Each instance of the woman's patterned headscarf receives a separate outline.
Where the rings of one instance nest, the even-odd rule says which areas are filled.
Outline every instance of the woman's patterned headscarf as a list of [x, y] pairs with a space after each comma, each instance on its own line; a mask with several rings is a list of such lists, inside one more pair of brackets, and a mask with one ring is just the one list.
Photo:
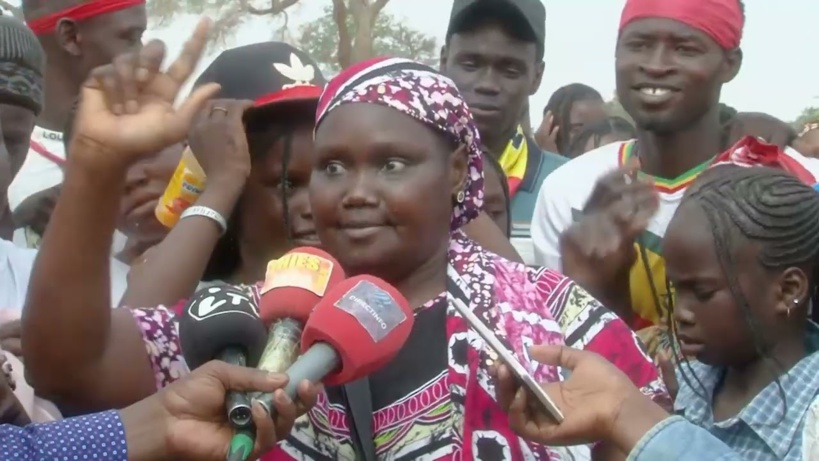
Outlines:
[[350, 67], [329, 82], [322, 95], [317, 109], [316, 128], [331, 111], [345, 103], [358, 103], [379, 104], [395, 109], [419, 121], [430, 128], [441, 133], [458, 145], [464, 145], [468, 153], [468, 173], [464, 191], [465, 197], [462, 203], [456, 203], [451, 220], [451, 229], [456, 230], [479, 215], [483, 204], [483, 170], [479, 134], [470, 112], [453, 81], [429, 67], [410, 60], [393, 58], [377, 58]]

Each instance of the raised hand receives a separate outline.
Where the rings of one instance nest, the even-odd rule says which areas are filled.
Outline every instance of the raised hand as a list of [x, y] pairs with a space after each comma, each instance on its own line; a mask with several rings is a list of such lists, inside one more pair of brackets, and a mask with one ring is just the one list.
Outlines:
[[246, 110], [253, 106], [253, 101], [241, 100], [217, 99], [209, 102], [204, 109], [199, 112], [192, 126], [188, 136], [189, 146], [205, 172], [210, 181], [221, 175], [240, 178], [243, 186], [246, 179], [250, 173], [251, 165], [248, 144], [243, 122], [243, 116]]
[[563, 273], [572, 279], [628, 322], [631, 315], [628, 293], [628, 279], [630, 268], [636, 260], [636, 251], [634, 245], [639, 235], [646, 230], [650, 220], [658, 210], [659, 198], [652, 188], [631, 188], [626, 190], [603, 208], [587, 213], [562, 234], [560, 238], [560, 248]]
[[185, 139], [192, 121], [197, 113], [219, 90], [219, 84], [207, 84], [195, 89], [179, 108], [174, 108], [174, 102], [181, 88], [191, 75], [201, 57], [206, 44], [211, 26], [210, 20], [204, 18], [198, 24], [179, 57], [164, 72], [160, 69], [166, 53], [164, 43], [155, 39], [139, 50], [117, 57], [112, 64], [100, 67], [94, 70], [84, 85], [81, 95], [82, 101], [76, 116], [72, 146], [78, 142], [89, 144], [130, 164], [143, 157], [152, 155], [166, 147]]
[[557, 144], [557, 137], [560, 127], [555, 125], [555, 121], [554, 116], [550, 110], [544, 116], [542, 123], [535, 133], [535, 139], [538, 145], [542, 150], [554, 153], [560, 153]]
[[649, 181], [638, 178], [638, 174], [640, 167], [639, 159], [631, 158], [625, 165], [605, 175], [598, 179], [592, 192], [586, 202], [584, 206], [583, 212], [588, 214], [605, 209], [626, 195], [632, 195], [636, 193], [642, 193], [646, 191], [653, 191], [653, 184]]

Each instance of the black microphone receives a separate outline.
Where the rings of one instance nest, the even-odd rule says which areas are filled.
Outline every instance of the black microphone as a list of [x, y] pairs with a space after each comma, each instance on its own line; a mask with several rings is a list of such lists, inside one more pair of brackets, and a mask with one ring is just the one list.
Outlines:
[[[203, 289], [194, 294], [189, 300], [179, 321], [179, 335], [182, 352], [188, 366], [192, 370], [211, 360], [216, 359], [239, 366], [255, 367], [266, 345], [267, 331], [259, 316], [258, 306], [245, 292], [230, 286], [217, 286]], [[250, 398], [244, 393], [231, 391], [226, 398], [228, 418], [235, 428], [240, 429], [249, 426], [252, 421]]]

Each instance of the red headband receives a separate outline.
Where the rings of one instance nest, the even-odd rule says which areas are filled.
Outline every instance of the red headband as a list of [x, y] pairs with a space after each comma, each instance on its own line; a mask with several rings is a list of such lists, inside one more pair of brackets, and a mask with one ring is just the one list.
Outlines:
[[36, 35], [45, 35], [54, 32], [60, 20], [65, 19], [71, 19], [75, 21], [79, 21], [105, 14], [145, 4], [147, 0], [90, 0], [90, 1], [35, 19], [26, 22], [28, 26]]
[[738, 141], [735, 145], [716, 157], [710, 167], [729, 164], [744, 167], [763, 166], [780, 169], [790, 173], [811, 186], [817, 183], [817, 179], [811, 172], [795, 159], [784, 152], [777, 146], [757, 139], [751, 136], [746, 136]]
[[621, 16], [619, 31], [621, 32], [632, 21], [644, 18], [664, 18], [678, 21], [703, 32], [709, 36], [724, 49], [734, 49], [739, 47], [744, 23], [743, 15], [737, 0], [627, 0]]

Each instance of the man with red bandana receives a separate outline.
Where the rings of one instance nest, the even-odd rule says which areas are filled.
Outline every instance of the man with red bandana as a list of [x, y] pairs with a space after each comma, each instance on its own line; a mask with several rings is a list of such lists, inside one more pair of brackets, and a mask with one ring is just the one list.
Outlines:
[[[565, 164], [546, 178], [540, 191], [532, 224], [532, 235], [538, 264], [563, 271], [612, 308], [636, 329], [666, 324], [668, 290], [660, 244], [668, 224], [689, 184], [727, 145], [728, 137], [719, 121], [719, 102], [722, 86], [735, 78], [743, 62], [740, 44], [745, 19], [743, 2], [737, 0], [628, 0], [622, 13], [616, 49], [616, 82], [618, 99], [637, 125], [637, 139], [603, 146]], [[583, 254], [582, 245], [569, 245], [564, 232], [577, 221], [605, 212], [626, 200], [656, 200], [659, 209], [648, 222], [644, 232], [635, 239], [622, 239], [619, 254], [631, 256], [606, 258]], [[788, 148], [785, 154], [815, 176], [819, 176], [819, 163]], [[667, 346], [666, 335], [644, 335], [650, 349]], [[632, 244], [637, 251], [629, 251]]]
[[62, 164], [65, 159], [62, 132], [81, 85], [92, 69], [111, 62], [116, 56], [142, 45], [142, 36], [147, 26], [145, 0], [23, 0], [22, 7], [25, 19], [29, 27], [39, 38], [47, 57], [45, 77], [45, 102], [31, 136], [30, 150], [22, 167], [8, 191], [9, 206], [19, 228], [15, 234], [15, 244], [36, 248], [62, 184]]

